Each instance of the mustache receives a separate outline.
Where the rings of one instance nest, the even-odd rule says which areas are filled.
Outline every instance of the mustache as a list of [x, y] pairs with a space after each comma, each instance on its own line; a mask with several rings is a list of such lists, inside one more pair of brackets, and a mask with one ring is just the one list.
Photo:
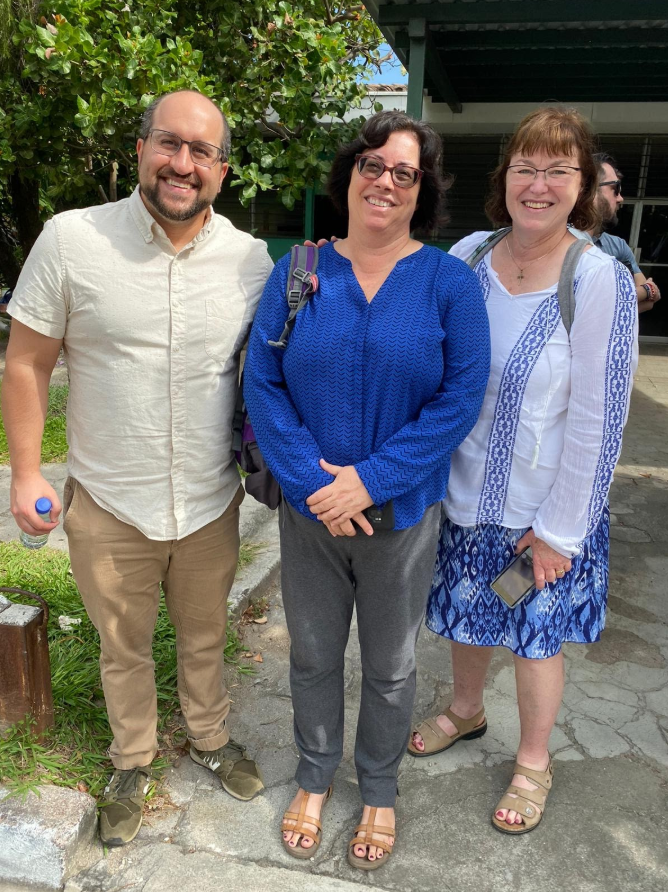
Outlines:
[[159, 175], [163, 178], [172, 178], [180, 182], [185, 182], [198, 188], [202, 186], [201, 179], [194, 173], [185, 177], [175, 172], [170, 166], [159, 171]]

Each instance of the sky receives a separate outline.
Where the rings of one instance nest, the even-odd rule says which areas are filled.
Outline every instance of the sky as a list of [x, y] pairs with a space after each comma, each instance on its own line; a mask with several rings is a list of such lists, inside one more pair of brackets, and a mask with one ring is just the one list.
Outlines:
[[[404, 73], [399, 61], [393, 53], [393, 61], [385, 64], [381, 72], [375, 74], [369, 79], [368, 83], [401, 84], [406, 84], [408, 80], [408, 75]], [[381, 55], [385, 55], [392, 48], [387, 44], [382, 44], [380, 48]]]

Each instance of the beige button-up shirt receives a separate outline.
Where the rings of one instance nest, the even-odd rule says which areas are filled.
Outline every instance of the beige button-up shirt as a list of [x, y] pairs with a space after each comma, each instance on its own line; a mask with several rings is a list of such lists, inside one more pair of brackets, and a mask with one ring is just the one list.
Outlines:
[[63, 338], [71, 380], [66, 422], [69, 446], [68, 469], [99, 505], [154, 540], [182, 539], [223, 514], [240, 483], [231, 448], [231, 425], [237, 390], [239, 355], [272, 264], [265, 243], [235, 229], [226, 218], [213, 213], [195, 238], [178, 253], [146, 208], [137, 189], [128, 200], [61, 213], [48, 222], [29, 255], [8, 309], [15, 319], [48, 337]]

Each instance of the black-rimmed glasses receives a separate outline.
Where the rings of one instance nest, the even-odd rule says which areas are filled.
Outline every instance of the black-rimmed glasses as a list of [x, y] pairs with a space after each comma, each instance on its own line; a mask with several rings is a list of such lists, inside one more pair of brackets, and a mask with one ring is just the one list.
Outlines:
[[402, 164], [391, 167], [386, 165], [379, 159], [372, 155], [358, 154], [355, 158], [358, 173], [366, 179], [375, 180], [380, 178], [386, 171], [390, 172], [393, 183], [400, 188], [412, 188], [423, 175], [423, 171], [408, 165]]
[[605, 186], [609, 186], [613, 188], [614, 197], [618, 197], [621, 193], [621, 185], [622, 185], [620, 180], [615, 180], [613, 181], [606, 181], [598, 183], [599, 187]]
[[161, 155], [172, 156], [177, 155], [184, 143], [188, 146], [191, 158], [194, 164], [207, 168], [211, 168], [223, 158], [223, 149], [214, 145], [200, 140], [188, 141], [171, 132], [153, 128], [150, 132], [150, 143], [153, 150]]

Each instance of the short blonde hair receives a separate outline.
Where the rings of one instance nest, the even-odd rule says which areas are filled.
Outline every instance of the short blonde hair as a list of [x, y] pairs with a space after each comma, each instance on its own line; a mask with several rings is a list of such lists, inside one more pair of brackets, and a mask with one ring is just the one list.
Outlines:
[[568, 221], [575, 227], [584, 231], [597, 230], [601, 222], [595, 202], [598, 185], [598, 166], [593, 157], [596, 150], [594, 134], [588, 122], [575, 109], [556, 106], [538, 108], [525, 117], [519, 124], [509, 142], [502, 162], [490, 176], [491, 192], [485, 206], [486, 214], [495, 226], [510, 225], [512, 221], [508, 212], [505, 199], [507, 170], [513, 155], [520, 153], [531, 154], [540, 150], [549, 155], [577, 155], [582, 179], [582, 187]]

